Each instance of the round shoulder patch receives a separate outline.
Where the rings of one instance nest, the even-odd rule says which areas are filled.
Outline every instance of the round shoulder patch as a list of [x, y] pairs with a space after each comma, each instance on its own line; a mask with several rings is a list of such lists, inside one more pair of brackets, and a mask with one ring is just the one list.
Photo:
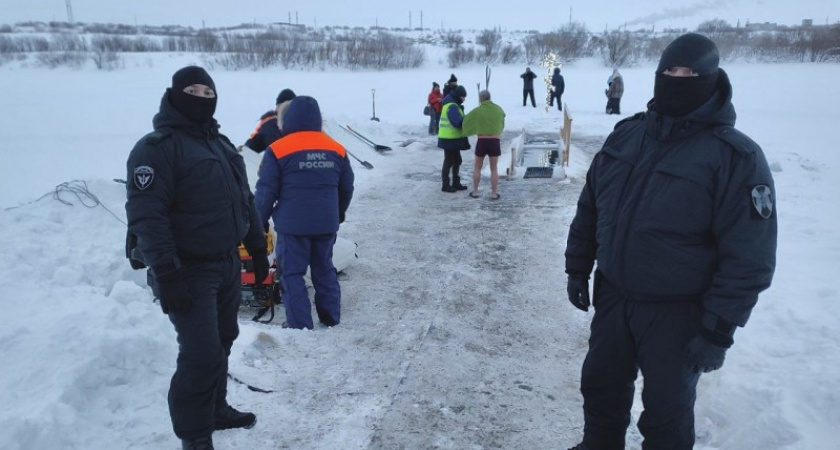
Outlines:
[[752, 189], [751, 194], [752, 202], [754, 209], [754, 213], [759, 217], [763, 219], [769, 219], [772, 215], [774, 207], [774, 202], [772, 190], [768, 185], [757, 185]]
[[133, 179], [135, 186], [141, 190], [145, 190], [147, 188], [152, 184], [154, 177], [154, 169], [149, 166], [144, 165], [135, 167], [133, 171]]

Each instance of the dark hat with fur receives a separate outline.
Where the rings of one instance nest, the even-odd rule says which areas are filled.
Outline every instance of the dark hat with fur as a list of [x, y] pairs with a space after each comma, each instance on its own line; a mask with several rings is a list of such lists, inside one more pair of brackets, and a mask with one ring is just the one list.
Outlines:
[[276, 99], [276, 105], [278, 105], [286, 101], [293, 100], [296, 96], [296, 94], [290, 89], [283, 89], [278, 95]]

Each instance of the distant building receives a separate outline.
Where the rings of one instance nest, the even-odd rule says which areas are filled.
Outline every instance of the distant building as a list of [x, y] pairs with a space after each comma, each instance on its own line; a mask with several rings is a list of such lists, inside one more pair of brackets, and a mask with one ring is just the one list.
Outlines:
[[802, 27], [805, 28], [811, 28], [813, 25], [813, 19], [803, 19], [802, 22]]

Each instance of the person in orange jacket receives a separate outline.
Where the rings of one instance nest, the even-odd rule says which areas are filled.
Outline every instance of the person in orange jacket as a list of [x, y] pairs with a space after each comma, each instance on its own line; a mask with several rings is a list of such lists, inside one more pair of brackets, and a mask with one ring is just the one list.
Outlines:
[[442, 106], [441, 102], [443, 97], [440, 86], [437, 82], [433, 82], [432, 89], [427, 98], [427, 102], [431, 109], [429, 128], [428, 131], [430, 135], [437, 135], [439, 127], [438, 126], [440, 118], [440, 114]]

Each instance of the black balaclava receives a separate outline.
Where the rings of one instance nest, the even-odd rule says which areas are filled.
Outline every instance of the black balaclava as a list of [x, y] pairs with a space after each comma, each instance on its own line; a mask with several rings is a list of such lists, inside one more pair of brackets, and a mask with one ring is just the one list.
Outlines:
[[172, 77], [172, 85], [169, 92], [169, 99], [173, 107], [193, 122], [199, 124], [210, 122], [214, 114], [216, 107], [218, 94], [212, 98], [201, 97], [185, 93], [182, 89], [194, 84], [201, 84], [209, 87], [216, 91], [215, 85], [211, 77], [203, 68], [196, 66], [187, 66], [177, 71]]
[[290, 89], [283, 89], [278, 95], [276, 99], [276, 105], [279, 105], [284, 102], [292, 100], [296, 98], [296, 94]]
[[[689, 33], [679, 37], [669, 44], [663, 52], [656, 70], [654, 92], [654, 103], [656, 111], [664, 115], [675, 117], [681, 117], [698, 108], [710, 99], [716, 90], [719, 68], [719, 52], [713, 41], [702, 35], [694, 33]], [[700, 76], [676, 77], [662, 74], [664, 70], [674, 67], [689, 67]]]

